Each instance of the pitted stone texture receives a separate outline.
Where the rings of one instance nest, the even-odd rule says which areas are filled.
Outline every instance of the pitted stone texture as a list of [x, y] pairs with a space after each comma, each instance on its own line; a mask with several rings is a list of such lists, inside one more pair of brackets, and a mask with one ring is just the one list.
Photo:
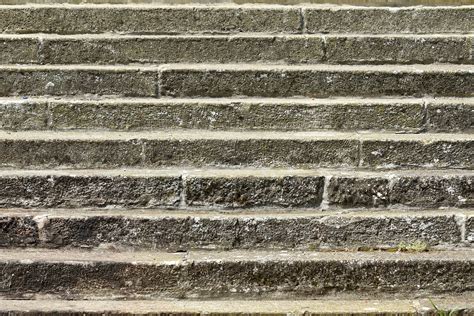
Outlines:
[[306, 30], [310, 33], [370, 33], [374, 34], [381, 33], [464, 33], [471, 32], [474, 28], [474, 8], [471, 6], [464, 7], [460, 6], [447, 8], [443, 7], [395, 8], [365, 7], [347, 7], [317, 8], [313, 9], [309, 8], [304, 8], [304, 14], [306, 22]]
[[82, 140], [49, 140], [44, 141], [40, 140], [0, 140], [0, 166], [4, 167], [51, 168], [57, 167], [68, 168], [97, 168], [104, 167], [108, 168], [124, 166], [138, 166], [142, 165], [142, 145], [140, 141], [136, 140], [95, 140], [90, 141]]
[[328, 195], [328, 200], [330, 204], [334, 204], [343, 207], [371, 207], [386, 206], [390, 204], [389, 195], [389, 180], [384, 178], [367, 178], [345, 177], [333, 177], [329, 179], [329, 184], [327, 189]]
[[49, 118], [48, 106], [46, 102], [41, 102], [26, 100], [10, 99], [8, 100], [4, 99], [4, 101], [0, 101], [0, 128], [8, 130], [42, 130], [48, 128], [48, 116]]
[[257, 134], [257, 138], [251, 139], [203, 139], [187, 140], [183, 139], [175, 140], [145, 140], [145, 165], [150, 166], [180, 165], [203, 166], [235, 166], [272, 167], [289, 167], [294, 166], [299, 167], [358, 166], [358, 141], [347, 139], [318, 140], [278, 139], [259, 139]]
[[109, 206], [134, 207], [174, 206], [180, 204], [181, 182], [180, 177], [132, 177], [110, 176], [77, 176], [60, 175], [56, 176], [0, 176], [0, 207], [21, 207], [25, 208], [46, 207], [105, 207]]
[[39, 229], [36, 221], [31, 217], [25, 217], [21, 216], [15, 217], [4, 216], [3, 213], [0, 217], [0, 247], [24, 247], [38, 245], [39, 243]]
[[407, 296], [422, 292], [428, 294], [461, 293], [469, 290], [473, 280], [472, 270], [474, 264], [471, 251], [457, 251], [409, 254], [391, 253], [339, 253], [248, 251], [214, 252], [191, 252], [186, 255], [177, 254], [103, 251], [97, 252], [73, 251], [26, 251], [22, 248], [22, 253], [4, 250], [1, 254], [0, 266], [1, 288], [4, 294], [14, 298], [25, 297], [31, 294], [51, 294], [70, 299], [91, 295], [98, 296], [108, 295], [116, 297], [166, 297], [171, 298], [200, 297], [255, 297], [257, 293], [261, 297], [285, 298], [296, 297], [302, 298], [335, 293], [355, 294], [360, 293], [368, 294], [395, 293]]
[[298, 9], [289, 7], [241, 7], [171, 6], [136, 6], [82, 5], [65, 7], [60, 5], [53, 5], [42, 7], [28, 7], [0, 8], [0, 32], [9, 33], [50, 33], [67, 34], [90, 33], [105, 33], [109, 32], [135, 34], [165, 34], [188, 33], [238, 33], [242, 32], [295, 33], [301, 32], [301, 17]]
[[417, 166], [415, 167], [454, 168], [459, 168], [474, 169], [474, 140], [456, 141], [440, 141], [434, 140], [429, 142], [421, 140], [417, 142], [414, 136], [412, 141], [396, 140], [363, 140], [361, 154], [361, 165], [367, 167], [374, 167], [391, 168]]
[[460, 99], [437, 100], [437, 99], [427, 102], [427, 109], [428, 129], [436, 131], [474, 131], [474, 102], [469, 98], [464, 99], [460, 98]]
[[461, 68], [451, 65], [443, 67], [423, 66], [412, 67], [404, 66], [339, 66], [331, 65], [274, 67], [264, 66], [232, 66], [224, 65], [202, 66], [164, 66], [161, 76], [161, 92], [164, 97], [230, 97], [239, 96], [262, 97], [294, 97], [298, 96], [313, 97], [358, 96], [465, 96], [473, 96], [474, 72], [468, 70], [472, 66], [465, 66]]
[[381, 177], [354, 177], [334, 176], [329, 180], [328, 193], [328, 198], [329, 204], [345, 207], [359, 207], [363, 206], [368, 207], [403, 205], [417, 207], [445, 207], [449, 206], [464, 207], [472, 207], [474, 204], [474, 184], [471, 176], [453, 175], [442, 175], [438, 176], [430, 175], [415, 175], [404, 175]]
[[289, 214], [257, 213], [250, 215], [226, 214], [203, 213], [196, 210], [191, 214], [152, 210], [144, 214], [138, 210], [126, 210], [121, 212], [95, 210], [92, 212], [76, 210], [73, 215], [67, 215], [67, 210], [59, 214], [54, 211], [28, 214], [23, 209], [22, 213], [7, 214], [0, 215], [0, 229], [3, 233], [0, 243], [0, 247], [45, 247], [49, 248], [70, 247], [91, 248], [106, 245], [118, 249], [161, 249], [173, 251], [195, 249], [307, 249], [362, 249], [396, 247], [401, 243], [424, 242], [428, 245], [440, 247], [461, 245], [461, 228], [458, 224], [455, 213], [439, 214], [408, 213], [404, 214], [383, 213], [361, 214], [355, 213], [343, 215], [325, 214]]
[[116, 68], [99, 69], [92, 67], [23, 67], [5, 67], [0, 68], [0, 96], [31, 96], [54, 95], [75, 95], [92, 94], [126, 96], [156, 96], [157, 90], [156, 84], [158, 73], [151, 71], [142, 71], [132, 68], [126, 69]]
[[44, 63], [59, 64], [89, 63], [110, 64], [151, 63], [199, 63], [208, 62], [212, 63], [253, 62], [317, 63], [322, 61], [324, 56], [323, 39], [319, 37], [293, 36], [276, 36], [263, 35], [257, 36], [166, 36], [140, 37], [136, 36], [76, 38], [66, 38], [44, 39], [42, 51]]
[[31, 63], [38, 63], [39, 59], [39, 44], [37, 39], [31, 38], [23, 39], [25, 38], [0, 38], [0, 64]]
[[474, 207], [474, 182], [472, 177], [468, 176], [440, 176], [423, 177], [419, 176], [403, 177], [395, 181], [391, 189], [390, 196], [391, 203], [396, 204], [401, 204], [409, 206], [438, 207], [450, 206], [465, 207]]
[[470, 243], [474, 243], [474, 215], [473, 217], [472, 215], [467, 217], [465, 225], [466, 225], [465, 230], [466, 237], [465, 235], [465, 237], [467, 242]]
[[439, 62], [444, 63], [470, 63], [471, 39], [467, 37], [407, 36], [401, 36], [386, 35], [382, 36], [328, 36], [326, 39], [326, 60], [331, 63], [359, 63], [363, 64], [372, 63], [399, 63], [410, 64], [435, 63]]
[[185, 194], [188, 205], [193, 206], [218, 206], [228, 208], [269, 206], [282, 207], [317, 207], [321, 204], [323, 191], [324, 181], [324, 177], [305, 177], [297, 176], [271, 177], [204, 177], [187, 177], [185, 180]]
[[[382, 100], [342, 100], [328, 101], [323, 99], [307, 101], [276, 99], [265, 100], [261, 99], [252, 100], [232, 99], [216, 101], [208, 100], [194, 100], [186, 99], [155, 102], [121, 99], [107, 101], [51, 100], [50, 105], [53, 119], [52, 128], [60, 129], [105, 128], [115, 130], [128, 130], [162, 128], [230, 129], [315, 130], [324, 129], [347, 130], [373, 129], [402, 130], [420, 129], [423, 125], [423, 104], [421, 100], [412, 102], [401, 100], [390, 101]], [[457, 116], [457, 112], [452, 110], [452, 117], [462, 122], [464, 111]], [[16, 108], [7, 108], [9, 112]]]

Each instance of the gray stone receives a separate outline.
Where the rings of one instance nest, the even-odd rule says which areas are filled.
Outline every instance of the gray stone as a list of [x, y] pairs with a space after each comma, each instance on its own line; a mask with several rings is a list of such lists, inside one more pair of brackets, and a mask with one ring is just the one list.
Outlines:
[[12, 100], [10, 101], [0, 102], [0, 129], [15, 130], [40, 130], [47, 129], [48, 125], [48, 107], [47, 102], [26, 100]]
[[423, 68], [419, 66], [419, 71], [411, 68], [381, 66], [373, 67], [361, 66], [343, 67], [339, 66], [293, 67], [289, 66], [272, 68], [267, 66], [251, 67], [231, 67], [226, 65], [211, 67], [188, 66], [168, 67], [162, 70], [161, 81], [161, 92], [164, 97], [227, 97], [240, 96], [263, 97], [287, 97], [298, 96], [313, 97], [356, 96], [385, 96], [389, 95], [416, 96], [430, 95], [435, 96], [473, 96], [474, 73], [468, 71], [469, 67], [460, 68], [456, 71], [448, 70], [438, 66], [434, 68]]
[[124, 166], [139, 166], [143, 164], [142, 157], [142, 143], [138, 140], [124, 140], [120, 141], [116, 140], [46, 140], [0, 140], [0, 166], [5, 167], [26, 168], [53, 168], [57, 167], [90, 168], [97, 168], [104, 167], [108, 168]]
[[0, 9], [0, 32], [9, 33], [50, 33], [67, 34], [90, 33], [105, 33], [110, 32], [136, 34], [164, 34], [187, 33], [238, 33], [242, 32], [295, 33], [301, 32], [301, 17], [298, 9], [289, 7], [221, 7], [190, 6], [180, 7], [172, 6], [158, 7], [148, 6], [120, 7], [83, 5], [67, 7], [59, 5], [44, 7], [27, 6], [23, 7], [5, 7]]
[[273, 177], [207, 177], [188, 177], [185, 181], [185, 194], [188, 205], [193, 206], [217, 206], [226, 208], [271, 206], [282, 207], [316, 207], [321, 204], [323, 191], [324, 181], [324, 177], [305, 177], [297, 176]]
[[370, 207], [385, 206], [389, 205], [389, 197], [390, 191], [389, 184], [389, 180], [384, 178], [370, 178], [342, 177], [336, 176], [330, 178], [327, 190], [328, 194], [328, 201], [330, 205], [335, 205], [343, 207]]
[[290, 36], [275, 36], [261, 35], [257, 36], [186, 36], [132, 37], [124, 36], [120, 37], [82, 38], [57, 38], [44, 40], [42, 51], [44, 63], [61, 64], [88, 63], [111, 64], [150, 63], [200, 63], [204, 62], [215, 63], [258, 62], [316, 63], [322, 61], [324, 53], [322, 37]]
[[34, 38], [4, 37], [0, 39], [0, 64], [31, 63], [39, 63], [39, 41]]
[[470, 63], [470, 41], [468, 37], [402, 36], [398, 36], [388, 35], [386, 36], [328, 36], [326, 39], [326, 58], [328, 62], [335, 63], [359, 63], [363, 64], [372, 63], [411, 63], [415, 64], [424, 63]]
[[463, 168], [470, 169], [474, 168], [474, 141], [469, 139], [448, 141], [435, 140], [427, 142], [422, 140], [418, 141], [414, 140], [366, 140], [362, 142], [361, 159], [361, 165], [367, 167], [384, 167], [388, 168], [407, 167], [451, 168]]
[[180, 177], [138, 177], [104, 176], [72, 176], [64, 175], [60, 176], [0, 176], [0, 207], [21, 207], [26, 208], [45, 207], [49, 208], [56, 207], [105, 207], [109, 206], [132, 207], [142, 207], [175, 206], [180, 204], [181, 182]]
[[88, 214], [75, 212], [73, 216], [49, 214], [41, 214], [41, 220], [34, 221], [32, 215], [4, 214], [0, 219], [0, 229], [3, 233], [0, 239], [0, 247], [15, 247], [32, 246], [53, 248], [64, 247], [94, 248], [104, 245], [118, 249], [160, 249], [173, 251], [195, 249], [292, 249], [296, 248], [305, 250], [328, 249], [376, 249], [395, 248], [401, 243], [425, 242], [429, 246], [458, 246], [461, 242], [461, 230], [454, 215], [446, 214], [433, 215], [384, 213], [362, 216], [355, 213], [348, 215], [282, 215], [277, 214], [231, 215], [196, 212], [187, 216], [175, 215], [171, 211], [148, 213], [144, 216], [133, 216], [139, 211], [114, 215], [112, 211], [107, 214], [96, 210]]
[[390, 193], [390, 202], [393, 204], [400, 204], [419, 207], [443, 207], [447, 206], [466, 207], [474, 207], [474, 183], [472, 177], [468, 175], [464, 176], [452, 176], [444, 175], [423, 177], [414, 175], [410, 177], [401, 177], [395, 181]]
[[[184, 261], [184, 255], [156, 253], [116, 253], [112, 251], [86, 252], [42, 251], [42, 254], [23, 251], [20, 256], [4, 250], [0, 264], [1, 291], [11, 298], [24, 298], [31, 294], [44, 295], [59, 295], [64, 299], [79, 298], [92, 295], [102, 297], [106, 295], [123, 298], [158, 297], [176, 298], [197, 297], [232, 298], [270, 297], [275, 298], [312, 297], [337, 293], [375, 295], [383, 293], [407, 297], [421, 292], [431, 295], [446, 293], [460, 293], [469, 291], [473, 280], [472, 270], [474, 264], [470, 251], [456, 251], [422, 254], [348, 253], [259, 252], [234, 251], [221, 253], [199, 252], [188, 253]], [[447, 258], [439, 257], [443, 253]]]
[[124, 130], [172, 128], [227, 129], [315, 130], [322, 129], [350, 130], [373, 129], [402, 130], [421, 129], [423, 122], [423, 105], [421, 101], [416, 103], [400, 101], [387, 102], [363, 100], [351, 102], [342, 100], [333, 102], [322, 100], [316, 100], [309, 102], [301, 102], [297, 100], [289, 102], [279, 101], [252, 101], [240, 100], [208, 102], [204, 101], [180, 100], [149, 102], [133, 102], [121, 99], [108, 102], [102, 101], [81, 101], [69, 102], [65, 100], [51, 101], [50, 104], [53, 120], [52, 124], [54, 128], [61, 129], [102, 128]]
[[157, 73], [152, 71], [140, 71], [136, 69], [111, 68], [105, 69], [99, 69], [92, 67], [48, 67], [4, 67], [0, 69], [0, 96], [31, 96], [54, 95], [76, 95], [91, 94], [108, 95], [131, 96], [156, 96], [156, 92]]
[[199, 139], [189, 140], [181, 139], [175, 140], [171, 139], [161, 140], [145, 140], [145, 165], [150, 166], [180, 165], [197, 166], [240, 166], [267, 167], [301, 167], [358, 166], [358, 141], [347, 139], [318, 140], [276, 139], [259, 139], [257, 134], [257, 138], [237, 139], [230, 137], [226, 139]]
[[453, 6], [448, 8], [442, 7], [399, 8], [395, 9], [391, 8], [369, 7], [354, 7], [307, 8], [303, 9], [306, 22], [306, 30], [310, 33], [370, 33], [374, 34], [383, 33], [465, 33], [471, 32], [474, 28], [474, 9], [470, 6], [466, 7], [458, 6], [460, 7]]
[[429, 101], [427, 104], [427, 111], [428, 129], [435, 131], [464, 131], [469, 132], [474, 130], [474, 102], [473, 102], [466, 98], [461, 98], [457, 99], [444, 101], [442, 100]]

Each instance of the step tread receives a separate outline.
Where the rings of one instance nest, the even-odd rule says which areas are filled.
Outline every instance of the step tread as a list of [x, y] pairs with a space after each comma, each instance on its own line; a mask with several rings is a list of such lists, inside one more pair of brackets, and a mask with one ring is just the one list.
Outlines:
[[29, 264], [35, 262], [61, 262], [67, 264], [82, 264], [86, 262], [120, 262], [155, 265], [181, 264], [186, 265], [202, 262], [267, 262], [271, 261], [282, 262], [292, 262], [305, 261], [322, 262], [326, 261], [363, 262], [377, 261], [381, 262], [402, 261], [406, 262], [415, 261], [432, 261], [443, 262], [458, 261], [474, 263], [474, 250], [469, 248], [454, 250], [419, 252], [420, 253], [375, 251], [369, 252], [352, 252], [346, 251], [324, 252], [293, 250], [295, 251], [279, 250], [236, 250], [218, 251], [194, 250], [176, 253], [153, 251], [121, 251], [102, 249], [85, 250], [77, 249], [40, 249], [23, 248], [19, 249], [3, 249], [0, 253], [0, 262], [21, 262]]
[[2, 209], [0, 217], [33, 217], [39, 220], [46, 217], [51, 218], [71, 218], [114, 217], [139, 218], [153, 219], [176, 218], [227, 219], [239, 218], [244, 219], [293, 219], [298, 218], [321, 219], [333, 217], [344, 218], [380, 218], [431, 217], [456, 216], [465, 216], [474, 217], [474, 208], [458, 209], [454, 208], [438, 209], [402, 210], [404, 209], [394, 210], [379, 209], [373, 210], [333, 210], [329, 209], [322, 211], [308, 210], [295, 208], [289, 209], [270, 209], [266, 210], [258, 209], [254, 209], [212, 210], [193, 209], [185, 210], [153, 209], [100, 209], [80, 208], [78, 209]]
[[142, 139], [147, 140], [245, 140], [344, 140], [374, 141], [419, 141], [427, 143], [431, 142], [440, 141], [452, 142], [455, 141], [474, 141], [474, 133], [430, 133], [404, 134], [384, 132], [351, 132], [327, 131], [224, 131], [202, 130], [188, 129], [190, 130], [171, 130], [135, 131], [92, 131], [88, 130], [50, 131], [19, 131], [13, 132], [0, 130], [0, 140], [44, 141], [60, 140], [93, 141], [104, 141], [108, 140], [121, 141]]
[[381, 65], [336, 65], [330, 64], [284, 65], [280, 64], [238, 63], [219, 64], [211, 63], [169, 63], [160, 65], [147, 64], [133, 65], [104, 65], [82, 64], [35, 65], [33, 64], [4, 64], [0, 65], [0, 71], [52, 71], [56, 70], [67, 71], [95, 70], [96, 71], [140, 71], [149, 72], [189, 70], [196, 71], [227, 71], [231, 72], [238, 71], [306, 71], [310, 72], [315, 71], [354, 72], [379, 72], [402, 73], [430, 73], [449, 72], [474, 73], [474, 65], [444, 64], [430, 64], [396, 65], [387, 64]]
[[[324, 315], [331, 315], [345, 313], [352, 315], [364, 315], [376, 313], [382, 313], [386, 315], [414, 314], [418, 311], [423, 312], [433, 311], [433, 307], [427, 298], [416, 298], [409, 300], [392, 299], [382, 300], [353, 298], [355, 299], [300, 300], [218, 300], [212, 301], [204, 300], [139, 300], [129, 301], [107, 300], [56, 300], [48, 299], [26, 300], [0, 300], [0, 312], [7, 311], [75, 312], [94, 312], [98, 313], [108, 311], [115, 313], [146, 314], [167, 313], [196, 313], [200, 314], [221, 313], [234, 315], [239, 314], [254, 313], [258, 315], [278, 313], [289, 315], [306, 315], [312, 312]], [[460, 308], [474, 310], [474, 294], [468, 293], [451, 296], [436, 297], [434, 301], [440, 308]]]
[[469, 177], [474, 175], [474, 170], [446, 169], [421, 169], [399, 170], [369, 170], [320, 168], [316, 169], [270, 168], [239, 168], [237, 169], [225, 168], [174, 168], [153, 169], [135, 168], [109, 169], [40, 169], [36, 170], [16, 169], [0, 169], [0, 177], [31, 176], [84, 176], [88, 177], [99, 176], [145, 177], [168, 176], [172, 177], [187, 176], [222, 177], [273, 177], [298, 176], [318, 177], [320, 176], [359, 177], [363, 178], [380, 177], [391, 178], [399, 176], [409, 177], [424, 176], [439, 176], [443, 177], [460, 176], [465, 176]]

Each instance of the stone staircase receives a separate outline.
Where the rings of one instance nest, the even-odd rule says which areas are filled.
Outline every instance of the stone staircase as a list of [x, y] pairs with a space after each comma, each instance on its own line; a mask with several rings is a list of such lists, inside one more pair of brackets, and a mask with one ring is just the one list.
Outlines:
[[443, 315], [442, 311], [457, 310], [456, 316], [474, 314], [474, 6], [397, 7], [320, 5], [234, 4], [198, 4], [176, 5], [152, 4], [19, 4], [0, 7], [0, 315]]

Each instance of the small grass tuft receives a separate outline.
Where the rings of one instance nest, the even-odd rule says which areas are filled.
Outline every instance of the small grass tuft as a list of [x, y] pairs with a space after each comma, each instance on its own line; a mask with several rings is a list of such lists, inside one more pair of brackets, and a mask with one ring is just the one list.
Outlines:
[[428, 251], [428, 245], [427, 243], [423, 241], [418, 240], [410, 243], [406, 242], [400, 242], [398, 246], [398, 251], [403, 252], [423, 252]]
[[432, 299], [428, 299], [435, 310], [436, 316], [458, 316], [458, 313], [460, 313], [460, 310], [443, 310], [438, 307], [433, 301]]

